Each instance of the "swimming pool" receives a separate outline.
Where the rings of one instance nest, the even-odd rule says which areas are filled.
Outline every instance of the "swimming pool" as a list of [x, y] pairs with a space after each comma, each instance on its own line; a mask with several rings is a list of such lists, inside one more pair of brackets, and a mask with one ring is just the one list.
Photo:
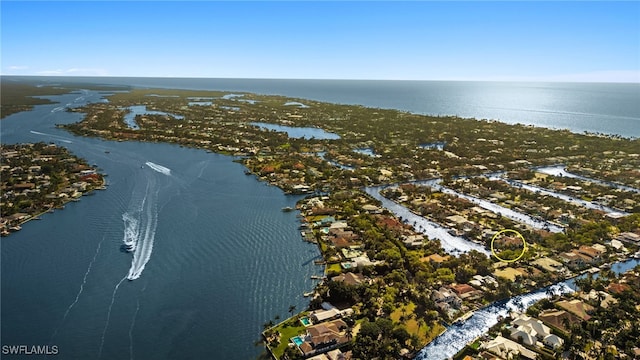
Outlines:
[[297, 346], [299, 346], [303, 344], [304, 343], [304, 339], [300, 336], [296, 336], [296, 337], [291, 338], [291, 341]]
[[300, 319], [300, 321], [306, 328], [306, 326], [310, 326], [311, 325], [311, 321], [306, 317], [304, 317]]

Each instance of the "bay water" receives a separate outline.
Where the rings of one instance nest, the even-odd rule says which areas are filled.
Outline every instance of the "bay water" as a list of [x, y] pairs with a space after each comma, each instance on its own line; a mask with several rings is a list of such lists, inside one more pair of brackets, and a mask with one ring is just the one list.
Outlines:
[[[286, 319], [290, 304], [301, 310], [308, 304], [302, 294], [312, 289], [315, 283], [310, 276], [321, 274], [323, 269], [312, 262], [320, 255], [315, 245], [302, 242], [295, 212], [281, 212], [282, 207], [293, 206], [299, 197], [284, 195], [282, 191], [244, 174], [244, 168], [230, 157], [167, 144], [105, 141], [100, 139], [77, 137], [57, 128], [54, 124], [78, 121], [82, 115], [53, 110], [60, 105], [39, 105], [33, 111], [16, 114], [3, 119], [1, 136], [3, 144], [41, 141], [57, 143], [107, 172], [108, 189], [67, 204], [65, 209], [42, 215], [42, 220], [28, 222], [21, 230], [1, 240], [2, 345], [58, 345], [60, 359], [204, 359], [255, 359], [263, 349], [253, 344], [260, 338], [262, 324], [278, 315]], [[72, 107], [100, 99], [95, 92], [50, 97]], [[138, 242], [134, 255], [120, 251], [125, 236], [134, 236]]]

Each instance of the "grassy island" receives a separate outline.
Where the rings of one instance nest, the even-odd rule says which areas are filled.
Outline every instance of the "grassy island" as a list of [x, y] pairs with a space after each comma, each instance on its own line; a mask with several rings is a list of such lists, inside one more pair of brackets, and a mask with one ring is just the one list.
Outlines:
[[[640, 247], [640, 216], [637, 190], [640, 186], [640, 140], [508, 124], [492, 121], [412, 114], [407, 112], [246, 93], [157, 89], [137, 89], [108, 96], [110, 101], [67, 110], [86, 114], [81, 122], [62, 126], [75, 134], [121, 141], [167, 142], [240, 157], [248, 172], [290, 193], [311, 194], [296, 206], [302, 217], [301, 229], [304, 240], [318, 244], [326, 269], [325, 276], [310, 296], [310, 307], [297, 315], [293, 306], [290, 318], [276, 325], [276, 318], [265, 323], [264, 342], [274, 359], [297, 359], [341, 353], [355, 359], [385, 359], [410, 358], [451, 323], [464, 320], [469, 313], [494, 301], [532, 290], [587, 271], [597, 271], [613, 261], [630, 257]], [[476, 250], [454, 256], [445, 252], [438, 239], [427, 236], [413, 223], [394, 215], [362, 188], [381, 185], [389, 186], [383, 195], [458, 236], [485, 247], [494, 233], [508, 227], [520, 230], [531, 249], [519, 261], [507, 264]], [[478, 206], [480, 199], [555, 226], [556, 232], [532, 226]], [[321, 129], [340, 137], [292, 137], [281, 131], [263, 130], [263, 123], [285, 127]], [[617, 352], [631, 355], [640, 342], [624, 341], [600, 339], [598, 347], [616, 346]], [[558, 333], [563, 342], [592, 347], [596, 341], [582, 333]], [[598, 210], [526, 187], [554, 191], [604, 206]], [[526, 349], [543, 358], [559, 355], [561, 347]], [[540, 167], [562, 164], [562, 172], [582, 177], [551, 176]], [[419, 183], [430, 178], [451, 192]], [[605, 291], [619, 280], [612, 278], [600, 287]], [[500, 254], [508, 258], [515, 249], [504, 248]], [[640, 328], [636, 317], [629, 319], [631, 328]], [[133, 106], [145, 106], [145, 110], [135, 114]]]

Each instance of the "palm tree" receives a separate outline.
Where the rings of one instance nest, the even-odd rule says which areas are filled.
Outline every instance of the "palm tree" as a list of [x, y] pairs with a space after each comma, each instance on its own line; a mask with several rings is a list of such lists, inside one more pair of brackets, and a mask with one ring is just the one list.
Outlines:
[[296, 305], [290, 305], [288, 311], [291, 315], [292, 317], [293, 315], [293, 313], [296, 309]]
[[555, 297], [555, 293], [554, 289], [550, 286], [546, 289], [546, 294], [549, 298], [553, 299]]

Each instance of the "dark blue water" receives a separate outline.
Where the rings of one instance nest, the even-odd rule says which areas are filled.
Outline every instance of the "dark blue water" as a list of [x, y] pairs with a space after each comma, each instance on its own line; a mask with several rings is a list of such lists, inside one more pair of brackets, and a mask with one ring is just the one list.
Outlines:
[[[243, 167], [225, 156], [164, 144], [107, 141], [77, 137], [55, 128], [55, 124], [80, 120], [81, 115], [54, 110], [58, 105], [41, 105], [33, 111], [16, 114], [1, 120], [2, 143], [53, 141], [102, 168], [108, 175], [108, 190], [99, 192], [65, 208], [24, 225], [22, 230], [1, 240], [2, 344], [57, 345], [62, 359], [204, 359], [254, 359], [263, 349], [254, 346], [264, 323], [278, 314], [285, 318], [290, 304], [303, 309], [307, 303], [301, 294], [312, 289], [315, 281], [309, 278], [323, 271], [311, 261], [319, 255], [316, 247], [301, 240], [294, 212], [284, 213], [280, 208], [294, 205], [297, 199], [244, 174]], [[71, 106], [99, 100], [99, 96], [92, 92], [51, 97]], [[121, 252], [125, 230], [137, 238], [136, 261], [130, 254]], [[123, 280], [128, 275], [136, 280]]]
[[569, 129], [579, 133], [584, 131], [618, 135], [626, 137], [640, 137], [640, 84], [606, 83], [560, 83], [429, 81], [325, 80], [231, 79], [161, 78], [110, 78], [40, 77], [41, 80], [51, 82], [76, 81], [131, 85], [139, 87], [219, 90], [279, 95], [345, 104], [356, 104], [373, 107], [398, 109], [422, 114], [453, 115], [483, 119], [494, 119], [509, 123], [518, 123], [553, 128]]

